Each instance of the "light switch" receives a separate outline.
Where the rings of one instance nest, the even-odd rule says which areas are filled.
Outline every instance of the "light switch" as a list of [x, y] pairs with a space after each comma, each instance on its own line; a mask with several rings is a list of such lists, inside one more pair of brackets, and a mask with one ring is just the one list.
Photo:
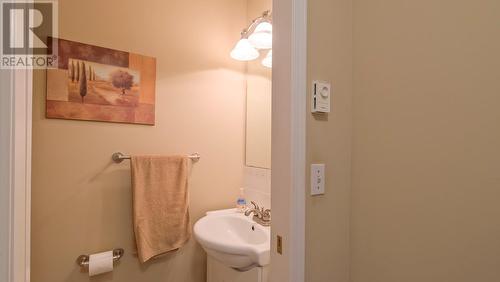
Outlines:
[[327, 82], [319, 81], [313, 81], [312, 98], [311, 104], [312, 106], [312, 113], [330, 113], [331, 88], [331, 84]]
[[311, 164], [311, 195], [321, 195], [325, 193], [325, 164]]

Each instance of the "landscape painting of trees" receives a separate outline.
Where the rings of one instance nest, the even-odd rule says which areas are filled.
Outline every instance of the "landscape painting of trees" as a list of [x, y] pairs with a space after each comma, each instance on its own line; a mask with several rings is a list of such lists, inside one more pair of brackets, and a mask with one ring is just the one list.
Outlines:
[[106, 65], [85, 61], [73, 59], [69, 59], [70, 61], [68, 71], [68, 101], [92, 104], [110, 105], [134, 107], [138, 106], [140, 95], [140, 73], [134, 70]]
[[52, 38], [52, 44], [58, 44], [58, 69], [47, 69], [47, 96], [46, 117], [51, 118], [74, 119], [84, 120], [146, 124], [153, 125], [155, 120], [155, 96], [156, 62], [155, 58], [65, 40]]

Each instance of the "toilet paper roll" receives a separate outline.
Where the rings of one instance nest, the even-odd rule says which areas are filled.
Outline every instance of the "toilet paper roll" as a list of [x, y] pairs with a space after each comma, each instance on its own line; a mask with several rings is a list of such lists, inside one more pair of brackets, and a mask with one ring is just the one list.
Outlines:
[[90, 255], [89, 258], [89, 276], [93, 276], [98, 275], [104, 273], [113, 271], [113, 251], [106, 251], [108, 252], [104, 252]]

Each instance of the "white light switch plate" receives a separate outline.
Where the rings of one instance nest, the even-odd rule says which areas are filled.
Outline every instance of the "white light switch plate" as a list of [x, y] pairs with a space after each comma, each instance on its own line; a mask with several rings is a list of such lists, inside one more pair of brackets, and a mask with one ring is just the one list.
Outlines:
[[325, 164], [311, 164], [311, 195], [321, 195], [325, 193]]

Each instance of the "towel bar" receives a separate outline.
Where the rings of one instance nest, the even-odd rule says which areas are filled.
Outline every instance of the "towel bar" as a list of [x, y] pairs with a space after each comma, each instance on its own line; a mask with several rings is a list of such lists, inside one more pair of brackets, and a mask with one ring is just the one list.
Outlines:
[[[81, 255], [77, 258], [76, 262], [80, 267], [84, 267], [89, 265], [89, 255]], [[117, 262], [118, 261], [123, 257], [124, 253], [124, 249], [120, 248], [113, 250], [113, 262]]]
[[[112, 155], [112, 160], [116, 163], [121, 163], [122, 161], [126, 159], [130, 159], [131, 157], [120, 152], [117, 152]], [[202, 157], [197, 153], [195, 153], [188, 156], [191, 160], [196, 161], [197, 161]]]

